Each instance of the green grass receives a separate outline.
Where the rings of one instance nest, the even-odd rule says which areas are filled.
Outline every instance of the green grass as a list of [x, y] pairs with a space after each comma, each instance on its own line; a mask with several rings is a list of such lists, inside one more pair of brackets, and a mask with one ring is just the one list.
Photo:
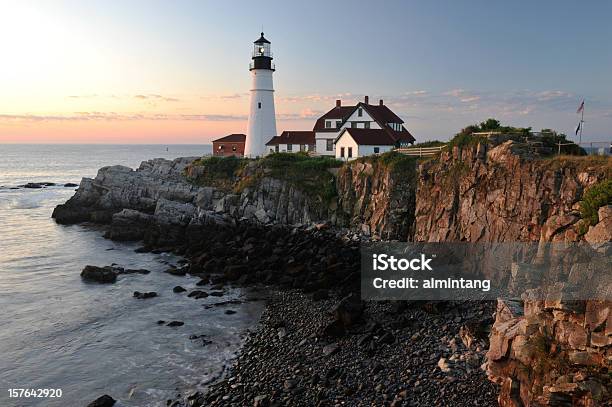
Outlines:
[[452, 150], [453, 147], [457, 146], [460, 148], [471, 146], [479, 144], [484, 144], [488, 143], [488, 138], [485, 136], [477, 136], [470, 134], [460, 133], [451, 139], [448, 144], [449, 150]]
[[424, 148], [431, 147], [437, 147], [445, 145], [446, 143], [441, 141], [435, 140], [429, 140], [431, 141], [427, 141], [415, 144], [412, 146], [410, 147], [420, 147]]
[[581, 205], [581, 214], [583, 219], [590, 225], [594, 225], [599, 222], [598, 215], [598, 209], [603, 206], [612, 204], [612, 179], [607, 179], [592, 186], [584, 193]]
[[418, 157], [410, 156], [394, 151], [390, 151], [382, 154], [362, 157], [352, 162], [356, 162], [371, 163], [375, 165], [379, 164], [385, 167], [394, 173], [412, 173], [416, 168], [416, 162], [418, 161]]
[[318, 156], [310, 156], [305, 153], [273, 153], [259, 160], [257, 169], [248, 176], [244, 176], [239, 185], [237, 185], [236, 192], [240, 192], [245, 188], [255, 184], [263, 177], [269, 177], [285, 181], [292, 185], [310, 197], [318, 200], [323, 204], [327, 204], [336, 197], [335, 176], [328, 170], [342, 166], [342, 162], [332, 157]]
[[[245, 166], [248, 160], [231, 156], [232, 157], [219, 157], [214, 156], [210, 157], [203, 157], [195, 161], [188, 166], [185, 171], [185, 175], [195, 184], [205, 186], [212, 186], [224, 189], [230, 189]], [[192, 172], [190, 167], [197, 167], [197, 177], [191, 179], [189, 174]]]

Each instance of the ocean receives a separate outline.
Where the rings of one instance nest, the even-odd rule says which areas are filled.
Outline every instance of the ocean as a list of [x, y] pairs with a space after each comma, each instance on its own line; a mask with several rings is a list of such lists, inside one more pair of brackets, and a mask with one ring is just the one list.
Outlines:
[[[94, 177], [99, 167], [118, 164], [136, 168], [143, 160], [160, 157], [200, 156], [211, 152], [211, 145], [0, 145], [0, 406], [83, 406], [105, 393], [121, 401], [117, 406], [166, 406], [166, 400], [202, 388], [222, 374], [238, 351], [248, 329], [254, 327], [263, 308], [262, 302], [206, 308], [202, 305], [245, 296], [240, 289], [229, 289], [225, 297], [196, 300], [171, 291], [175, 285], [193, 289], [198, 279], [190, 277], [175, 277], [162, 271], [175, 264], [181, 259], [171, 254], [134, 253], [139, 243], [122, 243], [105, 240], [97, 227], [77, 225], [67, 226], [57, 225], [51, 218], [52, 209], [72, 196], [75, 188], [65, 188], [64, 183], [78, 183], [82, 177]], [[83, 282], [79, 275], [86, 264], [102, 266], [113, 263], [129, 268], [147, 268], [151, 274], [121, 276], [116, 284], [104, 285]], [[61, 389], [62, 398], [9, 398], [9, 389]], [[29, 182], [52, 182], [58, 185], [42, 189], [11, 189]], [[133, 291], [156, 291], [159, 297], [143, 300], [133, 299]], [[186, 322], [184, 326], [176, 328], [156, 324], [158, 320], [178, 320]], [[228, 307], [239, 312], [232, 315], [224, 314]], [[193, 335], [204, 337], [189, 339]]]

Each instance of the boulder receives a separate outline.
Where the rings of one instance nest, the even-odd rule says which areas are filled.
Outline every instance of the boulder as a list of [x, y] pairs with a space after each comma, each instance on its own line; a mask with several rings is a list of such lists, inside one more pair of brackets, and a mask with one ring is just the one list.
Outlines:
[[87, 407], [112, 407], [114, 406], [116, 402], [111, 396], [107, 395], [104, 395], [88, 404]]
[[181, 286], [176, 286], [173, 288], [173, 292], [175, 293], [179, 293], [186, 292], [187, 290]]
[[584, 237], [586, 241], [592, 244], [612, 242], [612, 205], [607, 205], [599, 208], [598, 212], [599, 222], [595, 225], [590, 227], [588, 231]]
[[118, 273], [114, 271], [111, 267], [100, 267], [88, 265], [81, 271], [81, 276], [84, 280], [107, 284], [116, 282]]
[[144, 299], [153, 298], [157, 296], [157, 293], [155, 292], [146, 292], [142, 293], [138, 291], [135, 291], [133, 294], [134, 298], [140, 299]]
[[363, 304], [360, 297], [356, 293], [351, 293], [345, 297], [336, 305], [332, 308], [331, 312], [335, 319], [345, 327], [349, 327], [353, 325], [361, 318], [363, 311]]

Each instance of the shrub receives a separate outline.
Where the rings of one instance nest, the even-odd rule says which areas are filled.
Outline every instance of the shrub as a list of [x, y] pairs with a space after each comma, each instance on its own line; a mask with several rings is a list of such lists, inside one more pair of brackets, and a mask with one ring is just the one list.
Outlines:
[[[231, 188], [231, 186], [246, 164], [248, 160], [232, 156], [228, 157], [221, 157], [213, 156], [211, 157], [203, 157], [190, 164], [191, 167], [200, 167], [198, 171], [193, 172], [197, 174], [196, 178], [190, 180], [199, 185], [213, 186], [225, 189]], [[187, 176], [190, 172], [190, 168], [187, 168], [185, 172]]]
[[588, 222], [589, 225], [594, 225], [599, 221], [598, 216], [598, 209], [603, 206], [612, 204], [612, 179], [607, 179], [592, 186], [584, 193], [581, 208], [581, 214], [583, 219]]
[[342, 162], [333, 157], [321, 156], [309, 156], [308, 154], [300, 152], [301, 153], [274, 153], [266, 156], [260, 160], [260, 167], [263, 173], [260, 171], [244, 183], [242, 187], [250, 185], [263, 176], [267, 176], [286, 181], [293, 185], [310, 197], [319, 199], [325, 203], [329, 203], [336, 195], [335, 180], [334, 175], [328, 170], [342, 166]]
[[436, 140], [430, 140], [432, 141], [428, 141], [415, 144], [411, 147], [420, 147], [424, 148], [429, 147], [436, 147], [441, 146], [447, 144], [443, 142]]

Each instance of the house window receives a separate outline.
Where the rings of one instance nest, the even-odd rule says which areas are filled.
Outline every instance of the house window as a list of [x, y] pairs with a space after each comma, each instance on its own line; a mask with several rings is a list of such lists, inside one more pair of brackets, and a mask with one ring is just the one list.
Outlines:
[[364, 128], [369, 129], [370, 127], [370, 122], [365, 122], [364, 124]]
[[275, 148], [275, 152], [277, 152], [278, 154], [279, 150], [279, 145], [276, 145]]
[[261, 109], [261, 105], [262, 106], [261, 102], [258, 102], [258, 109]]
[[287, 144], [287, 151], [292, 151], [293, 149], [293, 148], [292, 144]]
[[332, 122], [330, 121], [325, 121], [325, 128], [331, 128], [331, 126]]
[[358, 123], [356, 122], [351, 122], [351, 128], [356, 128], [358, 127]]
[[300, 144], [300, 151], [302, 152], [306, 151], [306, 145]]
[[232, 151], [235, 152], [237, 151], [237, 149], [236, 145], [232, 145]]
[[378, 147], [374, 147], [374, 153], [377, 154], [380, 152], [380, 148]]
[[342, 124], [342, 121], [336, 121], [336, 128], [340, 128]]
[[348, 147], [348, 153], [347, 157], [350, 158], [352, 157], [352, 147]]
[[224, 145], [222, 144], [220, 144], [218, 148], [219, 150], [223, 150], [224, 149]]
[[362, 117], [363, 115], [363, 110], [364, 109], [360, 108], [358, 110], [358, 117]]
[[343, 158], [344, 158], [345, 154], [345, 148], [343, 147], [341, 147], [340, 152], [340, 157]]
[[326, 151], [333, 151], [333, 139], [327, 139], [326, 142]]

